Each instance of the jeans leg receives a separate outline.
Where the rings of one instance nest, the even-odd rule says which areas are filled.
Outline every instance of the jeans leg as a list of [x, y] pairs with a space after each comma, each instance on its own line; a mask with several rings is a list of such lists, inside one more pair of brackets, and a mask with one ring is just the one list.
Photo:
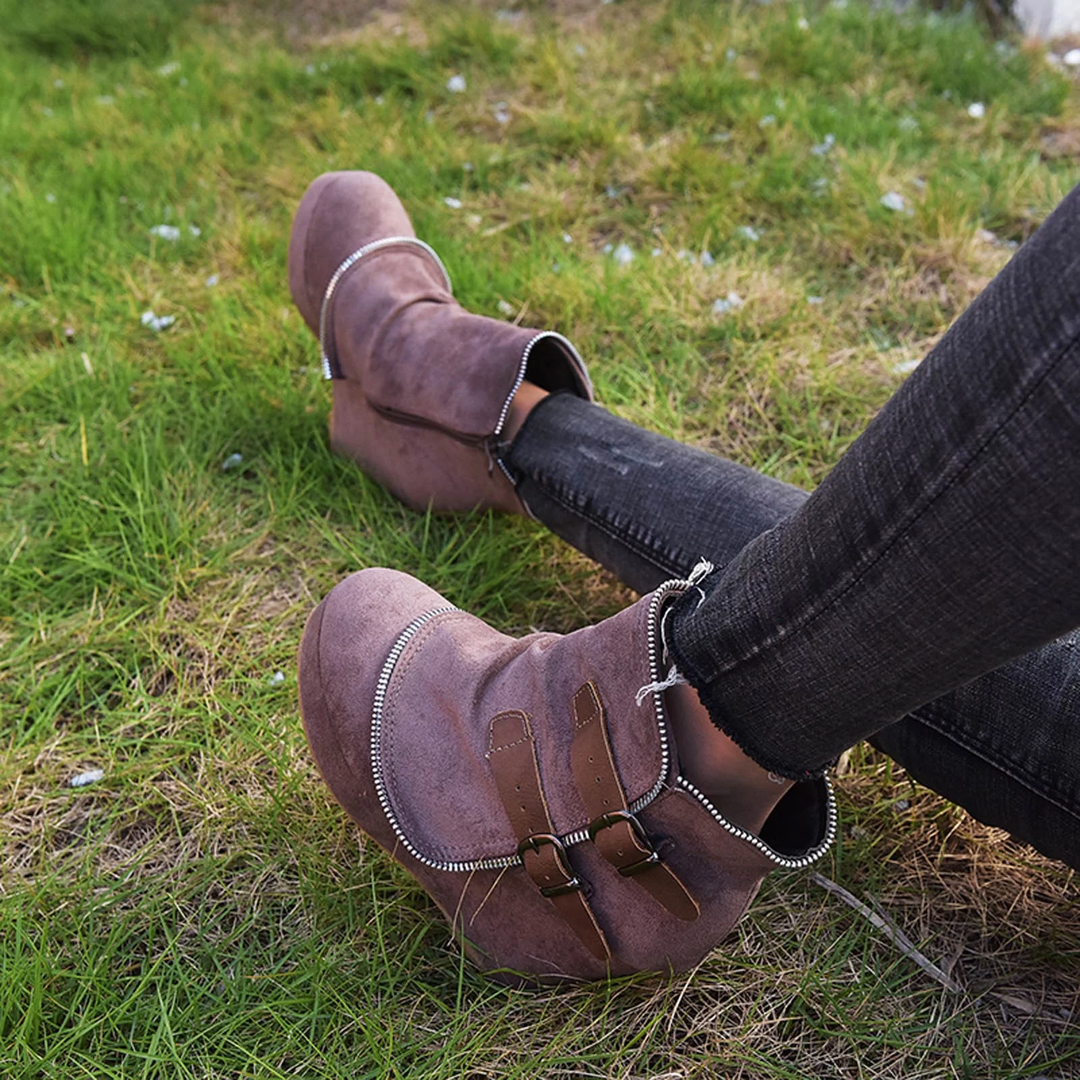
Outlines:
[[801, 490], [740, 465], [641, 429], [571, 394], [546, 397], [530, 414], [504, 460], [515, 477], [520, 498], [543, 524], [639, 592], [646, 593], [668, 578], [684, 577], [703, 555], [720, 568], [732, 560], [746, 544], [796, 511], [808, 497]]
[[915, 779], [968, 810], [976, 819], [1004, 829], [1049, 856], [1080, 870], [1080, 695], [1080, 635], [1070, 634], [1008, 663], [916, 709], [904, 719], [879, 731], [870, 741], [903, 765]]
[[[754, 471], [640, 429], [572, 396], [553, 396], [535, 409], [510, 450], [506, 461], [517, 477], [519, 493], [540, 521], [639, 591], [648, 591], [670, 576], [683, 577], [703, 555], [723, 571], [752, 539], [784, 521], [806, 502], [806, 493]], [[1070, 636], [1054, 641], [936, 699], [878, 733], [873, 742], [905, 766], [914, 777], [970, 811], [983, 822], [1005, 828], [1044, 853], [1080, 868], [1080, 760], [1075, 752], [1080, 729], [1080, 641]]]
[[[747, 545], [708, 587], [709, 597], [698, 607], [686, 596], [676, 605], [669, 642], [673, 657], [716, 721], [762, 765], [793, 776], [814, 774], [849, 746], [940, 696], [1080, 625], [1080, 192], [1076, 189], [950, 330], [819, 487], [794, 514]], [[1015, 741], [1028, 739], [1021, 717], [1013, 717]], [[1072, 768], [1080, 741], [1060, 747]]]

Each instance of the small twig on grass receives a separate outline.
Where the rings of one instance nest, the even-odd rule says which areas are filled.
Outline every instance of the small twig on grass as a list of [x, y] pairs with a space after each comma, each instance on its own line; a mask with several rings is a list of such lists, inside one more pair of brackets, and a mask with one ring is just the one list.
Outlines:
[[509, 220], [500, 224], [490, 227], [482, 231], [479, 235], [483, 238], [487, 238], [498, 234], [530, 220], [534, 216], [531, 214], [527, 214], [521, 217]]
[[892, 919], [883, 912], [877, 914], [845, 889], [819, 873], [813, 872], [810, 876], [810, 880], [827, 891], [837, 896], [850, 907], [862, 915], [873, 925], [887, 934], [900, 951], [916, 963], [929, 975], [951, 992], [959, 993], [963, 992], [963, 988], [943, 970], [925, 957], [896, 925]]

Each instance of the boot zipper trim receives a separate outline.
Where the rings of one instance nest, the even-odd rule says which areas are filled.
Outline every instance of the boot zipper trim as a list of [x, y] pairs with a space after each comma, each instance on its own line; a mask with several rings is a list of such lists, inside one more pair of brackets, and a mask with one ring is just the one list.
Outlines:
[[[553, 331], [544, 331], [538, 333], [527, 342], [522, 353], [514, 383], [504, 402], [494, 429], [490, 438], [497, 451], [500, 445], [500, 437], [507, 419], [513, 399], [525, 379], [529, 362], [534, 346], [543, 339], [553, 339], [559, 342], [569, 353], [587, 387], [591, 390], [591, 385], [584, 362], [574, 346], [566, 337]], [[501, 457], [496, 454], [495, 460], [501, 470], [513, 486], [517, 487], [517, 479], [504, 463]]]
[[[396, 667], [408, 644], [422, 628], [438, 617], [461, 611], [456, 606], [448, 605], [424, 613], [408, 624], [395, 641], [380, 672], [372, 705], [371, 762], [377, 795], [384, 814], [398, 840], [414, 859], [427, 867], [446, 872], [466, 872], [502, 869], [520, 863], [517, 853], [469, 861], [443, 861], [432, 858], [417, 849], [404, 831], [390, 803], [381, 760], [383, 722], [387, 693]], [[659, 616], [670, 597], [692, 587], [691, 581], [673, 580], [658, 587], [650, 601], [648, 617], [648, 647], [651, 673], [654, 683], [660, 681], [660, 670], [663, 659], [659, 628]], [[653, 698], [661, 746], [661, 764], [658, 777], [651, 789], [629, 804], [629, 811], [635, 814], [653, 802], [665, 787], [671, 763], [668, 732], [661, 691], [654, 691]], [[812, 859], [808, 856], [798, 860], [789, 859], [776, 853], [758, 837], [726, 821], [696, 789], [691, 792], [708, 808], [716, 821], [735, 836], [749, 843], [781, 866], [806, 865]], [[590, 840], [587, 826], [559, 837], [564, 846], [573, 846]], [[829, 816], [830, 830], [821, 852], [831, 843], [836, 826], [830, 788]], [[691, 791], [691, 786], [679, 776], [674, 781]]]
[[478, 870], [499, 869], [510, 866], [519, 861], [516, 855], [465, 862], [441, 862], [430, 858], [416, 849], [403, 830], [391, 806], [383, 773], [381, 756], [383, 716], [388, 688], [397, 664], [410, 641], [423, 627], [439, 616], [460, 611], [456, 606], [448, 605], [424, 613], [408, 624], [395, 641], [381, 670], [376, 687], [372, 709], [371, 762], [377, 795], [385, 816], [399, 842], [417, 861], [431, 868], [451, 872], [467, 872]]
[[[396, 666], [408, 644], [423, 627], [438, 617], [461, 611], [456, 606], [448, 605], [424, 613], [408, 624], [395, 641], [382, 668], [377, 682], [372, 709], [371, 762], [377, 795], [385, 816], [399, 842], [421, 864], [440, 871], [459, 873], [501, 869], [515, 865], [520, 861], [516, 854], [468, 861], [440, 861], [423, 854], [409, 840], [391, 806], [381, 763], [382, 730], [386, 696]], [[803, 869], [825, 854], [835, 841], [837, 830], [837, 813], [832, 785], [827, 777], [823, 777], [827, 801], [824, 837], [813, 849], [801, 856], [786, 856], [776, 851], [760, 837], [727, 820], [702, 792], [682, 775], [674, 777], [674, 784], [684, 789], [706, 809], [712, 818], [730, 834], [753, 847], [780, 869]], [[691, 587], [691, 581], [673, 580], [660, 586], [654, 593], [649, 607], [648, 644], [653, 681], [659, 681], [662, 658], [658, 631], [660, 615], [667, 600]], [[654, 691], [653, 697], [660, 734], [662, 757], [659, 777], [652, 788], [629, 805], [629, 811], [635, 814], [653, 802], [663, 789], [671, 761], [667, 727], [661, 691]], [[587, 827], [559, 837], [566, 847], [584, 843], [590, 839]]]
[[727, 820], [697, 787], [681, 775], [676, 778], [675, 783], [697, 799], [713, 818], [731, 834], [756, 848], [778, 867], [788, 869], [801, 869], [807, 867], [825, 854], [835, 841], [837, 829], [837, 813], [833, 788], [827, 776], [822, 777], [826, 792], [826, 821], [824, 835], [821, 841], [804, 855], [793, 857], [782, 855], [758, 836]]
[[514, 397], [524, 381], [532, 351], [537, 343], [544, 339], [553, 339], [559, 342], [568, 352], [586, 379], [584, 362], [571, 342], [562, 335], [552, 331], [542, 331], [533, 336], [526, 344], [523, 350], [515, 380], [503, 405], [492, 434], [496, 438], [501, 435]]
[[369, 400], [368, 404], [376, 412], [392, 422], [434, 430], [466, 446], [482, 450], [488, 456], [489, 474], [496, 463], [515, 487], [516, 481], [499, 456], [503, 448], [500, 438], [514, 396], [524, 380], [533, 347], [540, 339], [555, 338], [568, 348], [580, 364], [580, 358], [569, 341], [557, 333], [545, 331], [537, 334], [527, 343], [523, 352], [514, 384], [504, 403], [493, 433], [488, 436], [471, 435], [456, 431], [427, 418], [406, 412]]
[[[423, 627], [438, 617], [461, 611], [456, 606], [448, 605], [424, 613], [408, 624], [395, 641], [380, 672], [372, 705], [371, 762], [377, 796], [385, 816], [399, 842], [419, 862], [433, 869], [448, 872], [466, 872], [501, 869], [518, 864], [520, 860], [516, 854], [468, 861], [442, 861], [434, 859], [418, 850], [408, 838], [392, 808], [386, 786], [381, 757], [383, 720], [387, 693], [397, 664], [409, 643]], [[653, 801], [662, 790], [670, 761], [666, 727], [659, 695], [656, 695], [662, 752], [662, 759], [659, 777], [651, 790], [631, 803], [628, 810], [635, 814]], [[650, 605], [649, 618], [649, 647], [651, 668], [655, 674], [660, 660], [657, 650], [656, 614], [669, 594], [686, 588], [686, 582], [669, 582], [657, 590]], [[565, 846], [580, 844], [590, 839], [588, 829], [584, 827], [560, 838]]]
[[448, 292], [452, 293], [452, 284], [448, 273], [440, 257], [429, 245], [415, 237], [395, 236], [376, 240], [356, 250], [339, 265], [326, 286], [320, 312], [319, 337], [322, 371], [325, 379], [342, 378], [335, 359], [331, 360], [330, 353], [334, 346], [332, 340], [328, 343], [327, 332], [331, 324], [330, 317], [334, 295], [342, 277], [365, 256], [383, 248], [396, 245], [409, 245], [419, 248], [431, 257], [442, 275]]

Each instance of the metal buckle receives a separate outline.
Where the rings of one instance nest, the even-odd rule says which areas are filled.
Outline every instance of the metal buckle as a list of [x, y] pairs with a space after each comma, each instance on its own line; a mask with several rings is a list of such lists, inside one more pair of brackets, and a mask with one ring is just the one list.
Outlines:
[[627, 822], [640, 846], [647, 850], [647, 854], [638, 861], [626, 866], [617, 867], [619, 874], [628, 877], [641, 873], [660, 863], [661, 858], [641, 824], [633, 814], [625, 810], [615, 810], [604, 814], [590, 823], [588, 829], [590, 840], [594, 843], [599, 832], [621, 822]]
[[549, 845], [555, 848], [559, 868], [568, 879], [566, 882], [539, 888], [540, 894], [549, 898], [583, 890], [583, 883], [573, 874], [568, 862], [565, 846], [556, 835], [539, 833], [524, 838], [518, 845], [517, 854], [523, 865], [525, 852], [530, 850], [538, 853], [542, 846]]

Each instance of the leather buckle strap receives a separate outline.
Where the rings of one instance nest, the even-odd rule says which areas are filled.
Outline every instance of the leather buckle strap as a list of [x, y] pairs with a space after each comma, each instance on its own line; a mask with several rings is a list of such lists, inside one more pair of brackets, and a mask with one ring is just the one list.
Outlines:
[[558, 837], [550, 833], [540, 833], [526, 837], [518, 844], [517, 855], [529, 873], [526, 857], [526, 852], [540, 853], [543, 846], [552, 846], [558, 869], [562, 872], [566, 880], [539, 888], [541, 894], [549, 898], [583, 890], [583, 883], [572, 871], [568, 862], [565, 847]]
[[647, 852], [640, 859], [627, 863], [620, 863], [617, 868], [620, 875], [628, 877], [642, 873], [661, 861], [659, 853], [655, 849], [644, 828], [635, 816], [628, 811], [617, 810], [606, 813], [589, 824], [588, 833], [591, 840], [596, 843], [598, 832], [623, 824], [629, 827], [638, 846]]
[[700, 913], [697, 903], [673, 870], [663, 862], [641, 823], [630, 810], [614, 760], [608, 735], [603, 706], [596, 686], [589, 681], [579, 688], [571, 702], [574, 730], [571, 758], [572, 769], [577, 787], [591, 821], [589, 834], [599, 853], [625, 877], [632, 877], [672, 914], [684, 921], [693, 921]]
[[490, 722], [488, 758], [499, 794], [518, 842], [518, 856], [527, 874], [541, 892], [552, 904], [589, 951], [602, 962], [611, 963], [611, 951], [587, 900], [582, 882], [573, 871], [565, 846], [555, 833], [541, 783], [534, 739], [527, 714], [514, 710], [497, 714]]

